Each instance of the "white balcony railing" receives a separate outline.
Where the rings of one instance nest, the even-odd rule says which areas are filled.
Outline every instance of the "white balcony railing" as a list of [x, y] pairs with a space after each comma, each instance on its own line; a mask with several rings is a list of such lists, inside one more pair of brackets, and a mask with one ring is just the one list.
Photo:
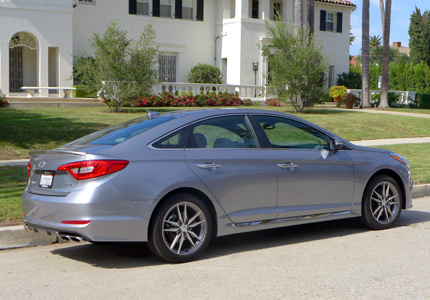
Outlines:
[[[416, 92], [402, 91], [388, 91], [400, 95], [398, 103], [407, 105], [409, 100], [415, 101], [416, 99]], [[347, 89], [347, 92], [350, 93], [354, 94], [356, 96], [361, 98], [361, 94], [362, 90], [360, 89]], [[370, 90], [370, 95], [382, 92], [379, 90]]]
[[237, 92], [240, 98], [244, 100], [249, 99], [255, 102], [264, 101], [271, 95], [267, 95], [266, 86], [241, 85], [219, 84], [211, 84], [189, 83], [166, 82], [162, 82], [154, 85], [154, 92], [157, 94], [161, 93], [164, 91], [174, 93], [178, 92], [180, 94], [183, 92], [187, 93], [192, 92], [194, 95], [199, 94], [203, 91], [205, 93], [216, 92], [217, 94], [222, 92], [235, 93]]

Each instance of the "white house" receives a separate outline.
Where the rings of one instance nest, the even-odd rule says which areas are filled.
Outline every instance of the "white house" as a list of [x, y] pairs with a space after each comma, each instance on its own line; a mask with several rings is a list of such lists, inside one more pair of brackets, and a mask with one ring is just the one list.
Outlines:
[[[303, 1], [305, 21], [307, 0], [0, 0], [0, 89], [3, 94], [11, 95], [21, 91], [22, 86], [64, 87], [72, 86], [73, 55], [83, 50], [91, 53], [88, 40], [96, 33], [103, 33], [110, 22], [116, 19], [123, 29], [128, 29], [131, 38], [138, 38], [145, 24], [152, 24], [157, 34], [155, 42], [162, 54], [162, 62], [160, 66], [160, 80], [171, 82], [186, 82], [186, 75], [194, 65], [200, 62], [214, 64], [222, 69], [224, 83], [242, 85], [264, 85], [267, 68], [258, 46], [265, 38], [265, 19], [274, 19], [277, 10], [282, 15], [282, 19], [289, 23], [293, 21], [294, 1]], [[336, 74], [348, 71], [349, 65], [350, 16], [356, 7], [350, 0], [315, 0], [315, 32], [323, 44], [327, 55], [331, 58], [330, 77], [333, 83]], [[255, 77], [252, 64], [257, 62], [259, 67]], [[48, 96], [48, 90], [41, 90], [42, 96]]]

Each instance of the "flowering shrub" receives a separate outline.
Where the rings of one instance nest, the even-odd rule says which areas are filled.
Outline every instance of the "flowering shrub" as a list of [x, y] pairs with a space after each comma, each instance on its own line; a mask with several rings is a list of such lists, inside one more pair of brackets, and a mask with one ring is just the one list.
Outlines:
[[266, 105], [269, 106], [275, 106], [273, 107], [281, 106], [281, 101], [277, 99], [271, 98], [269, 100], [268, 98], [265, 102]]
[[6, 96], [5, 95], [1, 95], [0, 98], [0, 107], [5, 107], [9, 106], [9, 102], [6, 100]]
[[132, 106], [141, 107], [186, 107], [209, 106], [247, 106], [252, 105], [252, 101], [244, 101], [239, 98], [237, 94], [230, 94], [226, 92], [217, 94], [215, 93], [210, 93], [206, 95], [202, 93], [197, 95], [187, 94], [184, 93], [180, 96], [175, 95], [164, 91], [160, 94], [148, 96], [145, 96], [140, 99], [131, 102]]
[[348, 93], [344, 100], [347, 107], [351, 107], [352, 108], [354, 106], [358, 106], [360, 103], [360, 98], [351, 93]]

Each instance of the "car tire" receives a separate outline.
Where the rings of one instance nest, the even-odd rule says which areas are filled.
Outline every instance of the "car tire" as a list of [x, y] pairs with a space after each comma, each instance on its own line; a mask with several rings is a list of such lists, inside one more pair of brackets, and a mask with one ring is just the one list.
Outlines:
[[173, 263], [181, 263], [191, 261], [195, 259], [202, 254], [210, 242], [212, 233], [212, 219], [209, 210], [202, 200], [193, 195], [184, 193], [180, 193], [169, 197], [155, 212], [150, 224], [148, 235], [148, 247], [153, 254], [166, 261]]
[[362, 212], [362, 222], [369, 228], [378, 230], [392, 228], [400, 216], [402, 207], [403, 197], [399, 185], [392, 177], [384, 175], [379, 175], [372, 179], [368, 184], [363, 195]]

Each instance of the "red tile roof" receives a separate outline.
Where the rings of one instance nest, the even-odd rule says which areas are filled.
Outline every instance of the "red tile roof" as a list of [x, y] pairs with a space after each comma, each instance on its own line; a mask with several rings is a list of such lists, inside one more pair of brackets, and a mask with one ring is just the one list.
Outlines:
[[337, 4], [343, 5], [354, 6], [354, 7], [356, 6], [353, 2], [346, 0], [316, 0], [316, 2], [323, 2]]

